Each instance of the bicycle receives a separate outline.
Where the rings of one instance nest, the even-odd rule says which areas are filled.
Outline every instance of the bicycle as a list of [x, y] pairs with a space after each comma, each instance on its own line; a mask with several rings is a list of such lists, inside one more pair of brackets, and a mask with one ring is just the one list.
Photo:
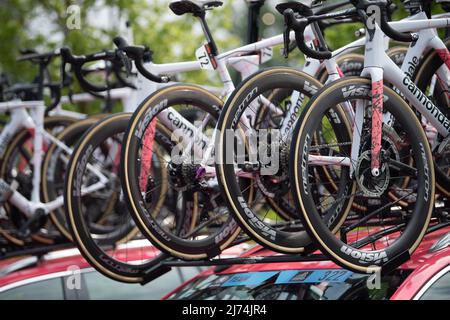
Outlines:
[[[371, 36], [366, 39], [365, 68], [361, 77], [340, 80], [324, 87], [310, 102], [297, 123], [292, 142], [291, 167], [291, 182], [295, 189], [295, 201], [305, 228], [323, 252], [339, 265], [357, 272], [387, 271], [405, 261], [419, 244], [430, 221], [435, 199], [435, 176], [430, 141], [437, 156], [445, 149], [450, 136], [449, 121], [445, 114], [447, 106], [436, 106], [414, 83], [409, 74], [398, 68], [376, 45], [382, 42], [383, 33], [396, 40], [412, 42], [405, 58], [406, 63], [421, 55], [427, 46], [433, 48], [441, 59], [440, 65], [445, 67], [432, 70], [427, 79], [436, 73], [446, 79], [448, 49], [431, 28], [447, 27], [449, 18], [428, 19], [423, 12], [411, 21], [388, 23], [385, 11], [387, 1], [352, 1], [355, 7], [353, 14], [357, 14], [365, 23], [367, 31]], [[316, 181], [307, 175], [317, 166], [332, 167], [341, 179], [333, 193], [328, 194], [331, 200], [327, 203], [317, 204], [324, 200], [317, 192]], [[409, 102], [421, 116], [437, 130], [436, 139], [429, 139], [422, 128], [423, 124], [401, 96], [384, 85], [383, 81], [389, 81]], [[317, 144], [310, 139], [317, 128], [311, 119], [328, 119], [329, 139], [325, 144]], [[319, 215], [330, 214], [344, 222], [339, 234], [333, 234]], [[369, 206], [369, 211], [362, 215], [348, 215], [351, 204], [356, 198], [363, 199]], [[347, 121], [339, 105], [351, 101], [356, 107], [355, 125]], [[356, 233], [357, 241], [348, 244], [345, 235], [350, 232]], [[395, 242], [389, 241], [389, 234], [399, 234], [399, 238]], [[374, 9], [381, 14], [380, 21], [374, 21]], [[416, 8], [422, 9], [422, 1], [416, 1]], [[310, 17], [303, 23], [308, 23], [319, 17]], [[328, 116], [332, 112], [336, 112], [333, 119]]]
[[[225, 195], [230, 209], [245, 232], [254, 240], [272, 250], [284, 253], [300, 253], [305, 254], [316, 249], [298, 217], [294, 202], [295, 196], [290, 193], [289, 148], [290, 140], [296, 121], [279, 121], [263, 128], [278, 129], [280, 137], [273, 144], [279, 151], [279, 169], [275, 175], [260, 174], [262, 169], [261, 158], [251, 161], [247, 158], [243, 163], [239, 162], [237, 150], [228, 149], [234, 142], [235, 137], [239, 136], [241, 144], [250, 143], [250, 134], [242, 137], [238, 134], [240, 130], [258, 132], [261, 126], [249, 127], [239, 122], [245, 115], [245, 110], [252, 109], [260, 94], [267, 95], [275, 91], [286, 91], [298, 101], [289, 103], [297, 108], [288, 109], [286, 119], [297, 119], [291, 113], [298, 113], [308, 105], [308, 101], [316, 92], [311, 92], [313, 82], [307, 74], [298, 73], [290, 69], [276, 68], [261, 72], [243, 82], [236, 90], [228, 101], [220, 117], [218, 126], [220, 135], [216, 145], [218, 145], [217, 153], [218, 163], [216, 167], [220, 181], [221, 191]], [[329, 83], [342, 78], [337, 71], [336, 59], [344, 50], [354, 46], [354, 43], [327, 54], [318, 53], [305, 44], [306, 35], [302, 35], [301, 30], [305, 31], [307, 24], [303, 24], [303, 29], [297, 28], [296, 36], [298, 46], [306, 55], [318, 60], [325, 59], [326, 69], [330, 75]], [[285, 40], [292, 27], [291, 21], [295, 13], [305, 17], [314, 16], [330, 19], [350, 18], [345, 10], [336, 13], [313, 15], [311, 9], [298, 2], [277, 5], [278, 11], [283, 14], [286, 10], [290, 13], [286, 16], [287, 26]], [[267, 198], [270, 206], [253, 208], [244, 198], [246, 190], [236, 182], [236, 176], [243, 175], [242, 170], [247, 174], [247, 179], [260, 186], [261, 192], [260, 199]], [[315, 174], [323, 183], [324, 189], [329, 188], [333, 191], [335, 184], [333, 180], [333, 171], [326, 168], [321, 168]], [[283, 221], [273, 214], [273, 210], [279, 212], [279, 207], [289, 208], [292, 216], [297, 217], [290, 221]], [[351, 104], [343, 104], [348, 121], [354, 121], [355, 113]], [[368, 211], [362, 202], [353, 201], [349, 209], [361, 212]], [[341, 219], [329, 220], [333, 231], [338, 232], [342, 223]], [[316, 47], [327, 48], [323, 40], [317, 41]], [[316, 33], [320, 35], [320, 31], [317, 25], [311, 24]], [[305, 98], [299, 99], [295, 91], [301, 92]], [[422, 65], [420, 70], [427, 70], [429, 65]], [[318, 133], [314, 139], [324, 141]], [[384, 50], [382, 44], [380, 40], [380, 50]], [[235, 132], [227, 136], [228, 131]], [[433, 53], [427, 53], [428, 58]], [[409, 57], [405, 65], [408, 65]]]
[[[93, 144], [97, 145], [108, 138], [108, 135], [103, 135], [98, 127], [88, 138], [83, 139], [83, 143], [78, 146], [78, 152], [72, 157], [68, 173], [66, 196], [68, 217], [80, 248], [95, 268], [106, 275], [120, 281], [129, 282], [141, 282], [145, 272], [154, 262], [142, 261], [140, 265], [133, 265], [113, 257], [115, 251], [106, 251], [99, 246], [91, 236], [89, 230], [83, 225], [82, 198], [72, 196], [74, 192], [80, 188], [83, 175], [82, 169], [77, 172], [77, 168], [87, 154], [86, 150]], [[203, 107], [199, 117], [212, 125], [219, 112], [222, 105], [222, 101], [207, 91], [198, 87], [189, 85], [176, 85], [161, 89], [149, 96], [133, 116], [146, 114], [150, 115], [151, 111], [159, 111], [166, 109], [167, 120], [171, 120], [172, 125], [178, 121], [178, 127], [187, 128], [187, 132], [195, 131], [190, 121], [186, 120], [176, 109], [170, 107], [185, 101], [190, 105], [197, 106], [192, 114], [196, 114]], [[261, 57], [258, 55], [242, 56], [246, 53], [260, 52], [261, 49], [283, 42], [283, 34], [215, 56], [204, 55], [202, 50], [198, 56], [204, 64], [210, 65], [216, 64], [218, 72], [224, 84], [225, 89], [222, 96], [228, 96], [234, 87], [225, 66], [225, 62], [231, 63], [233, 67], [239, 67], [238, 61], [242, 61], [250, 67], [250, 71], [255, 70], [254, 64], [259, 64]], [[150, 79], [161, 81], [161, 77], [156, 76], [141, 66], [142, 52], [143, 48], [127, 46], [122, 40], [116, 39], [117, 46], [133, 59], [138, 70]], [[148, 141], [152, 141], [152, 134], [155, 140], [154, 144], [161, 144], [163, 150], [173, 150], [174, 144], [167, 139], [162, 127], [153, 127], [158, 129], [149, 134]], [[194, 216], [199, 216], [201, 210], [196, 209], [201, 202], [204, 196], [193, 195], [192, 199], [181, 204], [182, 207], [187, 206]], [[217, 254], [221, 251], [212, 247], [210, 236], [201, 245], [207, 244], [212, 250], [200, 250], [196, 247], [197, 253], [190, 254], [190, 258]], [[230, 243], [229, 234], [237, 235], [238, 230], [234, 228], [235, 224], [230, 224], [229, 228], [223, 229], [220, 238], [221, 246], [225, 247]], [[146, 199], [147, 203], [154, 202], [157, 207], [161, 207], [162, 199], [158, 196], [165, 187], [162, 183], [168, 179], [160, 179], [160, 190], [154, 190], [150, 187], [148, 194], [154, 194], [155, 199]], [[179, 13], [195, 13], [199, 10], [204, 12], [204, 9], [194, 6], [188, 1], [180, 1], [176, 3], [189, 3], [189, 7], [180, 7], [173, 10]], [[138, 173], [136, 177], [145, 177], [146, 179], [137, 178], [133, 181], [138, 181], [144, 185], [155, 187], [153, 179], [147, 179], [153, 175]], [[155, 158], [158, 152], [148, 155], [146, 172], [151, 172], [157, 162]], [[215, 46], [203, 16], [200, 14], [199, 18], [205, 30], [206, 38], [212, 41], [207, 47], [214, 48]], [[183, 232], [188, 229], [196, 231], [191, 219], [186, 218], [186, 229], [180, 227], [178, 232]], [[103, 130], [113, 130], [108, 128], [114, 122], [111, 118], [102, 123]], [[164, 208], [174, 208], [175, 200], [168, 203], [166, 201]], [[140, 230], [148, 237], [148, 231], [139, 223]], [[122, 186], [130, 179], [122, 175]], [[178, 250], [185, 250], [186, 246], [178, 245]], [[128, 154], [125, 143], [122, 154]], [[140, 134], [145, 135], [151, 130], [143, 130]], [[157, 66], [153, 66], [153, 70], [162, 70]], [[213, 226], [217, 230], [222, 224], [218, 222], [218, 226]], [[120, 126], [125, 123], [122, 116]], [[128, 132], [134, 132], [134, 129], [128, 129]], [[207, 114], [207, 119], [201, 116]], [[199, 61], [196, 68], [200, 68]], [[246, 67], [244, 71], [250, 73]], [[220, 210], [216, 214], [221, 215]], [[211, 251], [206, 255], [205, 251]], [[222, 200], [218, 199], [219, 205]], [[179, 209], [180, 214], [184, 211]], [[225, 208], [220, 205], [216, 207]], [[166, 245], [164, 251], [168, 250]], [[165, 197], [166, 200], [171, 197]], [[89, 163], [89, 159], [85, 162]]]
[[[44, 128], [60, 141], [62, 138], [61, 134], [71, 136], [72, 141], [98, 120], [93, 119], [85, 120], [88, 116], [78, 112], [68, 111], [61, 108], [61, 89], [67, 87], [71, 93], [72, 78], [64, 69], [60, 82], [52, 82], [48, 67], [53, 60], [60, 55], [58, 49], [47, 53], [38, 53], [33, 50], [25, 50], [17, 60], [22, 61], [29, 61], [39, 66], [38, 75], [33, 83], [20, 83], [3, 89], [3, 94], [7, 100], [41, 100], [46, 90], [50, 90], [51, 104], [45, 109]], [[2, 235], [11, 243], [18, 246], [23, 246], [33, 240], [46, 244], [50, 244], [59, 239], [60, 234], [70, 240], [69, 233], [63, 224], [58, 223], [56, 210], [52, 210], [44, 216], [36, 218], [41, 221], [34, 221], [28, 216], [22, 214], [20, 209], [5, 202], [3, 210], [4, 218], [2, 222]], [[11, 132], [4, 132], [5, 136], [3, 155], [0, 170], [1, 177], [9, 183], [15, 181], [16, 187], [25, 197], [31, 197], [32, 183], [31, 177], [33, 169], [29, 164], [33, 153], [33, 130], [21, 130], [12, 127]], [[46, 137], [44, 144], [45, 155], [42, 160], [41, 189], [42, 203], [50, 203], [58, 198], [56, 189], [61, 172], [52, 168], [50, 159], [56, 161], [61, 154], [53, 155], [54, 145]], [[120, 76], [120, 63], [115, 62], [101, 68], [90, 68], [81, 70], [86, 75], [93, 73], [106, 73], [107, 77], [114, 73], [118, 85], [132, 87], [129, 83]], [[124, 89], [112, 89], [116, 82], [109, 82], [105, 89], [105, 97], [108, 101], [111, 92], [116, 95], [115, 91]], [[66, 101], [76, 103], [80, 95], [71, 95]], [[13, 118], [16, 124], [24, 120], [13, 113]], [[99, 94], [90, 92], [89, 99], [98, 99]], [[103, 110], [107, 111], [109, 103], [106, 103]], [[20, 107], [20, 103], [16, 101], [16, 105]], [[84, 101], [89, 100], [85, 97], [83, 97]], [[31, 230], [26, 229], [31, 225]], [[49, 222], [46, 216], [50, 217]]]

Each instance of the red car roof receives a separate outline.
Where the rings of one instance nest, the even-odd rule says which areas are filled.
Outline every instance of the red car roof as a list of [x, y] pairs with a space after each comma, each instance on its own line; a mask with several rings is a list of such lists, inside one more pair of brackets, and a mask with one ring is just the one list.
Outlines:
[[[412, 274], [402, 286], [403, 295], [397, 294], [391, 298], [402, 299], [409, 299], [414, 296], [423, 284], [435, 274], [436, 270], [440, 270], [439, 267], [450, 264], [450, 247], [446, 247], [436, 252], [430, 252], [430, 248], [440, 239], [445, 235], [450, 232], [450, 226], [436, 230], [426, 235], [419, 246], [408, 261], [399, 267], [400, 269], [411, 270], [415, 270]], [[210, 268], [192, 279], [167, 295], [162, 299], [166, 299], [192, 281], [200, 277], [216, 274], [228, 274], [252, 272], [265, 271], [272, 271], [302, 269], [333, 269], [342, 268], [329, 260], [327, 261], [286, 262], [280, 263], [262, 263], [235, 265], [229, 267], [222, 271], [216, 272], [216, 267]], [[248, 257], [257, 256], [259, 257], [279, 255], [258, 245], [253, 248], [242, 255], [242, 257]], [[430, 266], [436, 264], [434, 268]]]
[[[236, 265], [232, 266], [223, 271], [222, 274], [258, 271], [283, 270], [303, 268], [301, 269], [325, 269], [342, 268], [331, 261], [306, 261], [308, 262], [259, 263], [254, 264]], [[450, 232], [450, 227], [446, 227], [438, 230], [426, 235], [418, 248], [411, 257], [412, 258], [399, 267], [405, 269], [415, 269], [436, 254], [434, 253], [428, 252], [432, 245], [446, 234]], [[260, 246], [256, 246], [241, 256], [246, 257], [256, 256], [260, 257], [265, 256], [274, 256], [279, 254], [266, 249]], [[206, 270], [204, 274], [210, 274], [214, 273], [214, 268]], [[320, 253], [318, 250], [316, 253]]]
[[[415, 270], [392, 298], [399, 299], [409, 299], [413, 297], [424, 283], [430, 279], [441, 267], [450, 264], [450, 247], [445, 248], [437, 252], [430, 252], [431, 246], [450, 231], [450, 227], [446, 227], [426, 235], [418, 249], [414, 253], [409, 260], [399, 268]], [[43, 275], [67, 271], [69, 267], [77, 266], [81, 269], [91, 267], [79, 253], [77, 249], [69, 249], [48, 254], [38, 261], [36, 265], [13, 272], [4, 276], [0, 277], [0, 288], [9, 284]], [[340, 267], [330, 261], [309, 261], [307, 262], [261, 263], [241, 265], [233, 265], [217, 274], [224, 274], [261, 271], [303, 269], [331, 269]], [[129, 261], [154, 258], [159, 252], [146, 241], [142, 241], [132, 246], [125, 246], [116, 250], [118, 257], [126, 254]], [[247, 257], [258, 256], [273, 256], [278, 254], [257, 245], [243, 253], [245, 246], [240, 245], [227, 250], [224, 255]], [[23, 257], [0, 261], [0, 271], [23, 258]], [[210, 268], [198, 276], [209, 275], [215, 273], [215, 268]], [[177, 291], [191, 281], [189, 281], [173, 292]]]
[[[76, 266], [81, 269], [90, 268], [89, 263], [80, 255], [78, 249], [73, 249], [63, 250], [50, 253], [38, 260], [36, 265], [32, 265], [23, 269], [9, 273], [0, 277], [0, 288], [6, 285], [36, 277], [54, 273], [63, 272], [68, 271], [69, 267]], [[119, 260], [126, 261], [138, 261], [143, 259], [147, 260], [154, 258], [159, 254], [159, 250], [155, 249], [147, 240], [133, 241], [131, 245], [129, 244], [120, 245], [115, 251], [115, 255]], [[248, 248], [248, 245], [241, 245], [226, 250], [223, 254], [231, 256], [238, 256]], [[15, 263], [24, 259], [24, 257], [11, 258], [6, 260], [0, 261], [0, 272]]]
[[428, 258], [424, 260], [422, 264], [415, 269], [412, 273], [402, 284], [391, 298], [393, 300], [409, 300], [413, 299], [425, 284], [436, 274], [441, 270], [450, 265], [450, 248], [446, 248], [435, 253]]
[[[89, 263], [82, 257], [77, 249], [68, 249], [70, 250], [57, 251], [49, 254], [38, 260], [37, 264], [8, 274], [0, 278], [0, 287], [20, 281], [48, 274], [68, 271], [69, 267], [77, 266], [79, 269], [90, 268]], [[136, 246], [132, 248], [120, 248], [115, 251], [118, 257], [123, 256], [126, 252], [128, 261], [139, 260], [146, 258], [150, 259], [155, 257], [160, 252], [152, 246], [150, 246], [147, 241], [145, 246]], [[9, 266], [15, 262], [24, 258], [14, 258], [3, 261], [0, 262], [0, 270]]]

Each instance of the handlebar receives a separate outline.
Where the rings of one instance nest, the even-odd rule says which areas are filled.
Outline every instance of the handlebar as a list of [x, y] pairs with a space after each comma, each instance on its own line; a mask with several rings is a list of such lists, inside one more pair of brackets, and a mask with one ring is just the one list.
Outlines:
[[295, 13], [292, 9], [287, 9], [283, 12], [285, 23], [285, 30], [284, 34], [285, 46], [286, 48], [286, 43], [289, 41], [290, 31], [293, 30], [295, 31], [295, 37], [298, 48], [306, 55], [312, 58], [320, 60], [332, 58], [332, 53], [326, 49], [321, 51], [314, 50], [307, 46], [304, 39], [304, 33], [305, 29], [309, 24], [313, 23], [317, 23], [320, 19], [310, 19], [313, 17], [320, 17], [316, 16], [296, 18]]
[[51, 97], [51, 101], [50, 105], [46, 108], [45, 113], [46, 117], [48, 115], [50, 111], [51, 111], [59, 105], [61, 98], [61, 85], [58, 83], [52, 83], [54, 84], [49, 84], [44, 87], [48, 87], [50, 90]]
[[148, 47], [140, 46], [129, 46], [125, 39], [118, 37], [113, 40], [118, 49], [116, 50], [103, 51], [95, 54], [79, 56], [73, 55], [69, 48], [62, 48], [60, 51], [63, 62], [61, 68], [61, 75], [66, 78], [65, 68], [67, 63], [71, 64], [73, 71], [81, 86], [85, 90], [97, 96], [97, 93], [107, 91], [111, 89], [108, 85], [99, 85], [89, 82], [85, 77], [87, 73], [83, 69], [83, 65], [89, 62], [100, 61], [110, 61], [113, 65], [113, 71], [120, 82], [129, 87], [135, 87], [128, 83], [120, 73], [121, 66], [125, 67], [127, 74], [130, 74], [132, 67], [131, 60], [133, 60], [138, 71], [145, 77], [151, 81], [161, 83], [170, 82], [169, 76], [158, 76], [151, 73], [145, 68], [144, 63], [152, 60], [152, 52]]
[[130, 46], [124, 38], [120, 37], [116, 37], [113, 41], [118, 48], [117, 53], [120, 57], [124, 54], [129, 58], [133, 60], [137, 69], [143, 76], [151, 81], [159, 83], [166, 83], [170, 81], [169, 77], [165, 75], [161, 76], [155, 75], [148, 71], [144, 66], [144, 62], [148, 62], [152, 60], [152, 56], [153, 52], [149, 48], [145, 46]]
[[415, 33], [405, 33], [397, 31], [390, 26], [389, 23], [389, 15], [388, 11], [386, 7], [382, 7], [381, 10], [380, 28], [385, 34], [385, 35], [394, 40], [401, 42], [412, 42], [417, 40], [419, 36]]
[[315, 15], [324, 14], [330, 12], [337, 9], [351, 4], [350, 0], [343, 0], [345, 1], [341, 1], [328, 4], [320, 5], [319, 7], [315, 8], [313, 6], [313, 11]]
[[60, 55], [59, 51], [57, 50], [45, 53], [38, 53], [32, 50], [25, 50], [21, 51], [22, 55], [16, 59], [18, 60], [16, 61], [30, 61], [34, 63], [45, 63], [52, 59], [54, 57], [56, 57]]
[[106, 91], [110, 89], [107, 85], [98, 85], [90, 83], [89, 81], [85, 79], [85, 73], [83, 70], [83, 65], [89, 62], [100, 61], [104, 60], [107, 61], [112, 61], [116, 59], [116, 55], [114, 51], [104, 51], [97, 53], [89, 55], [83, 56], [76, 56], [72, 54], [69, 48], [65, 47], [60, 50], [62, 59], [61, 70], [61, 74], [63, 79], [67, 77], [66, 70], [66, 64], [68, 63], [72, 65], [72, 69], [82, 88], [87, 91], [97, 92], [101, 92]]
[[[355, 8], [344, 10], [337, 12], [321, 14], [311, 14], [305, 11], [301, 12], [302, 16], [297, 17], [295, 12], [290, 7], [283, 12], [285, 23], [285, 29], [284, 36], [285, 48], [288, 48], [289, 42], [290, 31], [294, 29], [296, 42], [298, 47], [305, 55], [318, 60], [328, 59], [332, 57], [332, 53], [323, 46], [319, 50], [315, 50], [306, 45], [304, 39], [304, 33], [305, 29], [309, 24], [313, 24], [313, 29], [321, 41], [322, 34], [318, 23], [320, 23], [322, 27], [326, 27], [328, 23], [321, 20], [332, 19], [338, 19], [343, 22], [346, 21], [356, 21], [355, 17], [365, 22], [367, 28], [369, 29], [368, 21], [373, 17], [369, 18], [366, 12], [373, 6], [379, 7], [379, 26], [384, 33], [389, 37], [394, 40], [402, 42], [409, 42], [416, 41], [419, 37], [414, 33], [408, 33], [398, 32], [389, 25], [389, 16], [394, 8], [389, 0], [350, 0], [350, 2]], [[287, 57], [288, 51], [285, 49], [285, 56]], [[320, 10], [315, 10], [315, 12], [320, 12]], [[343, 1], [341, 5], [346, 4]], [[340, 22], [332, 22], [335, 24]]]

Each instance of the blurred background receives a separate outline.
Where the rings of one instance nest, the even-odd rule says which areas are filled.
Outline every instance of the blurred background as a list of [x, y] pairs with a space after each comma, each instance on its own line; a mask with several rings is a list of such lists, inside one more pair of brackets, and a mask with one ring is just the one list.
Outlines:
[[[112, 39], [119, 34], [125, 36], [132, 34], [135, 44], [147, 44], [154, 52], [154, 62], [164, 63], [195, 59], [194, 51], [205, 42], [199, 22], [190, 15], [177, 16], [170, 11], [167, 0], [0, 0], [0, 71], [7, 74], [12, 82], [21, 81], [32, 81], [36, 73], [35, 67], [29, 63], [16, 61], [21, 49], [34, 49], [41, 53], [63, 46], [69, 46], [75, 54], [88, 54], [100, 50], [113, 48]], [[246, 38], [247, 10], [247, 0], [224, 0], [224, 6], [207, 13], [207, 20], [221, 52], [244, 44]], [[275, 11], [275, 5], [282, 0], [267, 0], [259, 18], [261, 36], [265, 38], [279, 34], [283, 31], [283, 17]], [[335, 48], [356, 39], [354, 32], [362, 26], [358, 24], [348, 24], [327, 29], [326, 38], [331, 48]], [[218, 80], [214, 72], [199, 71], [183, 75], [178, 80], [201, 84], [218, 85]], [[283, 59], [280, 47], [274, 49], [274, 58], [267, 65], [285, 65], [298, 66], [303, 58], [299, 51], [295, 50], [289, 60]], [[394, 15], [394, 19], [398, 19], [406, 15], [399, 0], [394, 1], [401, 7]], [[53, 72], [57, 74], [58, 66], [56, 65]]]

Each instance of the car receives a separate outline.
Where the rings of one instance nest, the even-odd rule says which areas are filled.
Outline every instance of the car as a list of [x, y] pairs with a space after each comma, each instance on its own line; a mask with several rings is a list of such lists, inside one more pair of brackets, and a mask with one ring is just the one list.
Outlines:
[[[324, 259], [320, 261], [311, 261], [231, 264], [227, 266], [209, 268], [163, 298], [164, 299], [225, 300], [233, 300], [237, 299], [250, 300], [349, 300], [357, 299], [372, 300], [386, 299], [401, 300], [442, 299], [450, 300], [450, 227], [448, 223], [439, 227], [432, 227], [424, 238], [420, 245], [407, 261], [390, 273], [381, 275], [373, 274], [360, 274], [343, 269], [331, 261]], [[276, 257], [278, 254], [257, 245], [241, 256], [244, 261], [256, 261], [262, 257]]]
[[[91, 267], [76, 248], [50, 252], [41, 257], [34, 256], [9, 258], [0, 262], [0, 300], [108, 300], [112, 299], [129, 300], [158, 300], [168, 293], [205, 269], [200, 267], [182, 268], [174, 268], [169, 272], [145, 285], [121, 283], [110, 279], [104, 276]], [[126, 253], [129, 261], [142, 259], [144, 253], [146, 258], [150, 259], [157, 256], [160, 252], [144, 240], [136, 240], [120, 246], [116, 249], [118, 255]], [[241, 245], [227, 250], [224, 254], [230, 257], [240, 255], [248, 247]]]

